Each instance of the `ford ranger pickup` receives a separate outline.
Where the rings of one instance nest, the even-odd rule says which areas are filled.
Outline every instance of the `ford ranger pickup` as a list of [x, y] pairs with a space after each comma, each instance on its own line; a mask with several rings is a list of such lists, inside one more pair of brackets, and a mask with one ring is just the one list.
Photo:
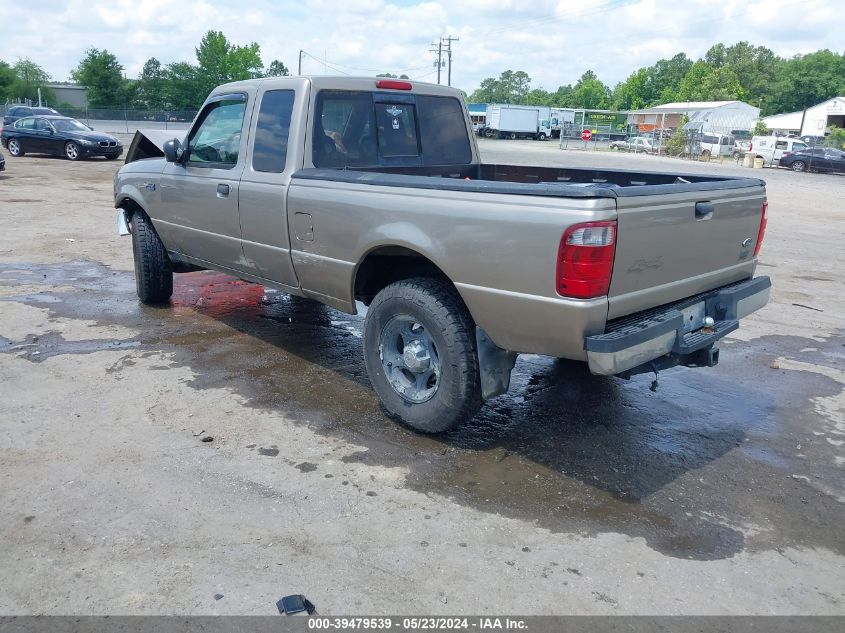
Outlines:
[[341, 77], [294, 77], [250, 80], [216, 87], [183, 138], [164, 132], [138, 132], [113, 183], [119, 233], [132, 236], [138, 297], [145, 303], [167, 303], [173, 291], [173, 274], [210, 268], [355, 314], [366, 305], [362, 353], [371, 383], [388, 414], [423, 432], [444, 432], [474, 415], [486, 400], [506, 392], [517, 354], [528, 353], [587, 362], [592, 374], [624, 377], [678, 366], [711, 367], [719, 361], [718, 341], [769, 300], [770, 279], [753, 276], [767, 221], [766, 191], [760, 179], [612, 170], [482, 163], [462, 94], [453, 88], [402, 80]]

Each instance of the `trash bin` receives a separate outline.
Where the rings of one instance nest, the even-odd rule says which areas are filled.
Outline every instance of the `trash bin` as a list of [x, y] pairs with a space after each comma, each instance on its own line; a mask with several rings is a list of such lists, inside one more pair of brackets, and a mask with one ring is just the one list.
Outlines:
[[753, 163], [755, 156], [752, 154], [746, 153], [744, 157], [743, 158], [742, 166], [745, 167], [753, 167]]
[[753, 163], [753, 167], [756, 169], [762, 169], [764, 164], [764, 159], [761, 157], [757, 156], [756, 158], [755, 156]]

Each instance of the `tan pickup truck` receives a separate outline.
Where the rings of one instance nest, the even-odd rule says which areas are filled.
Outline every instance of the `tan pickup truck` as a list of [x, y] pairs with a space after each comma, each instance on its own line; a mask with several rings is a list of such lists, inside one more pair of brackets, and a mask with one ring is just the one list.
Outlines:
[[363, 349], [370, 380], [387, 413], [419, 430], [439, 433], [469, 418], [489, 399], [507, 391], [516, 354], [529, 353], [586, 361], [593, 374], [627, 376], [677, 366], [713, 366], [719, 361], [715, 343], [768, 301], [770, 280], [753, 276], [766, 224], [765, 184], [757, 179], [481, 163], [464, 101], [457, 89], [392, 79], [298, 77], [254, 80], [223, 85], [213, 91], [184, 138], [165, 141], [154, 133], [137, 133], [113, 187], [120, 233], [132, 235], [138, 294], [143, 303], [165, 303], [171, 297], [174, 272], [214, 269], [351, 313], [367, 305]]

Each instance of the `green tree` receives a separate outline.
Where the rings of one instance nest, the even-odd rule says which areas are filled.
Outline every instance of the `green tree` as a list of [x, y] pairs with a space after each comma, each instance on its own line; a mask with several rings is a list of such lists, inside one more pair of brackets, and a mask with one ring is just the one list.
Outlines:
[[408, 75], [404, 74], [398, 75], [387, 72], [385, 73], [377, 74], [376, 77], [386, 78], [405, 79], [409, 79]]
[[163, 106], [168, 109], [189, 109], [198, 108], [203, 102], [207, 95], [199, 80], [197, 67], [187, 62], [176, 62], [167, 66], [164, 73], [165, 79], [162, 92]]
[[264, 71], [264, 76], [270, 77], [289, 76], [290, 74], [289, 70], [283, 62], [279, 60], [273, 60], [269, 65]]
[[550, 101], [551, 95], [547, 91], [540, 87], [530, 90], [524, 99], [524, 103], [532, 105], [536, 105], [547, 106], [551, 105]]
[[44, 86], [51, 80], [49, 74], [28, 58], [22, 58], [17, 61], [12, 68], [15, 78], [7, 90], [7, 98], [13, 100], [30, 100], [37, 103], [38, 97], [38, 89], [41, 88], [42, 101], [53, 102], [53, 92]]
[[196, 50], [196, 55], [198, 64], [196, 78], [199, 89], [203, 94], [203, 98], [217, 86], [228, 82], [259, 77], [263, 75], [263, 64], [260, 57], [260, 46], [254, 42], [244, 46], [240, 46], [230, 43], [222, 32], [212, 30], [205, 34]]
[[571, 100], [574, 107], [593, 109], [604, 109], [608, 107], [610, 98], [610, 90], [600, 81], [592, 70], [588, 70], [583, 74], [574, 87]]
[[755, 125], [752, 132], [753, 136], [765, 136], [769, 135], [770, 131], [762, 120], [758, 120]]
[[768, 113], [787, 112], [801, 110], [837, 96], [845, 94], [845, 55], [840, 54], [825, 49], [805, 55], [796, 56], [784, 62], [769, 102], [764, 102], [764, 111]]
[[519, 104], [524, 103], [530, 89], [530, 77], [523, 71], [506, 70], [502, 72], [499, 78], [487, 78], [482, 81], [479, 88], [470, 95], [470, 102], [493, 103], [508, 103]]
[[86, 51], [85, 56], [79, 63], [76, 69], [71, 72], [71, 78], [77, 83], [86, 87], [88, 102], [93, 107], [112, 107], [126, 104], [125, 81], [123, 75], [123, 67], [114, 55], [108, 51], [91, 48]]
[[726, 66], [715, 68], [703, 60], [696, 61], [681, 82], [677, 96], [680, 101], [702, 101], [741, 100], [745, 97], [745, 93], [734, 72]]
[[825, 139], [825, 144], [832, 147], [845, 150], [845, 129], [831, 124], [829, 127], [829, 134]]
[[164, 107], [165, 103], [165, 96], [167, 77], [167, 71], [162, 65], [160, 61], [154, 57], [147, 60], [143, 67], [137, 82], [137, 87], [136, 102], [138, 106], [150, 109], [158, 109]]
[[16, 75], [14, 69], [9, 64], [4, 61], [0, 61], [0, 101], [5, 102], [11, 98], [10, 90], [16, 79]]
[[678, 156], [686, 152], [687, 141], [689, 136], [688, 131], [684, 129], [684, 125], [690, 120], [685, 114], [680, 119], [679, 125], [670, 138], [666, 140], [664, 147], [665, 147], [667, 154], [674, 156]]

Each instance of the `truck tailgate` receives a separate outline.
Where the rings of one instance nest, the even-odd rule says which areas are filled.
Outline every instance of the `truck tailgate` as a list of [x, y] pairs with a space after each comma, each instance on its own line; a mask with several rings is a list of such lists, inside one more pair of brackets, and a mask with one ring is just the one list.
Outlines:
[[754, 254], [765, 196], [762, 185], [738, 189], [660, 193], [653, 195], [622, 195], [617, 199], [618, 225], [616, 253], [609, 294], [609, 319], [615, 318], [671, 302], [752, 276], [756, 265]]

